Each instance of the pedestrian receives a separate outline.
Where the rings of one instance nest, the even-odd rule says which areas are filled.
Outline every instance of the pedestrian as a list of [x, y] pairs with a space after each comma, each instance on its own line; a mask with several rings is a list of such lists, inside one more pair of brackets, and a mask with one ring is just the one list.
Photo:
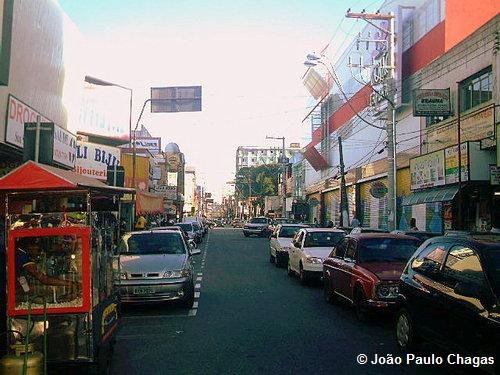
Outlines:
[[140, 215], [137, 220], [135, 225], [135, 229], [138, 230], [144, 230], [146, 227], [147, 220], [146, 219], [144, 216]]
[[356, 216], [357, 215], [354, 215], [351, 221], [350, 226], [353, 227], [359, 227], [360, 225], [360, 223]]
[[415, 218], [411, 218], [410, 221], [410, 230], [415, 231], [419, 231], [418, 227], [416, 225], [416, 220]]
[[333, 228], [334, 226], [334, 224], [332, 220], [330, 220], [327, 225], [328, 228]]

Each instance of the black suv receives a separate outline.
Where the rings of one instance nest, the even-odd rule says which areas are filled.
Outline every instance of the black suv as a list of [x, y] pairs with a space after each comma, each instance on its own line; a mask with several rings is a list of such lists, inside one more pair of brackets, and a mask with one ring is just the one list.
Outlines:
[[459, 353], [467, 353], [496, 355], [499, 361], [500, 323], [500, 307], [499, 303], [500, 285], [500, 237], [477, 238], [456, 236], [450, 237], [441, 236], [426, 240], [409, 260], [400, 279], [399, 296], [400, 307], [396, 315], [395, 334], [398, 347], [403, 352], [411, 351], [416, 348], [420, 340], [427, 340]]

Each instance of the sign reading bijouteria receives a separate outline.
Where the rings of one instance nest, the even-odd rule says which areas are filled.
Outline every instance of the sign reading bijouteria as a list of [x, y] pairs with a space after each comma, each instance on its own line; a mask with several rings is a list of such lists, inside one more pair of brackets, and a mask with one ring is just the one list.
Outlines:
[[101, 180], [107, 180], [107, 166], [120, 165], [120, 150], [115, 147], [107, 146], [88, 142], [78, 141], [77, 144], [77, 156], [75, 166], [75, 172], [79, 174], [94, 178]]

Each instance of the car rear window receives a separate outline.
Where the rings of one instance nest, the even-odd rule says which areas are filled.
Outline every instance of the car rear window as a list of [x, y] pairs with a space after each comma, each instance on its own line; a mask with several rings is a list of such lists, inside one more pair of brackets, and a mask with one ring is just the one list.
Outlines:
[[186, 250], [183, 241], [179, 232], [163, 232], [161, 233], [133, 234], [126, 238], [125, 238], [120, 247], [120, 253], [135, 254], [185, 254]]
[[252, 218], [250, 221], [250, 223], [255, 224], [266, 224], [268, 223], [268, 219], [264, 218]]
[[180, 224], [176, 224], [184, 230], [188, 232], [193, 230], [192, 225], [191, 223], [178, 223]]
[[279, 237], [289, 238], [293, 238], [298, 231], [303, 227], [299, 226], [284, 226], [286, 227], [281, 227], [279, 234]]
[[307, 233], [304, 243], [304, 247], [333, 247], [342, 240], [346, 235], [342, 232], [331, 232], [313, 232]]
[[361, 242], [358, 248], [358, 258], [360, 262], [383, 261], [406, 261], [411, 257], [418, 247], [419, 241], [409, 239], [387, 238], [377, 238], [375, 239], [367, 239]]

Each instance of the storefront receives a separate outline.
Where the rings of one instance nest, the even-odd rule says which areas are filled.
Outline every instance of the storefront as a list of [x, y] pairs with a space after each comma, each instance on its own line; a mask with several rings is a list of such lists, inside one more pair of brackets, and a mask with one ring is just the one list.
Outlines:
[[321, 221], [321, 195], [318, 191], [318, 193], [311, 194], [307, 196], [307, 202], [309, 206], [309, 222], [312, 223], [316, 223], [314, 222], [320, 223]]
[[388, 190], [387, 186], [388, 182], [387, 177], [379, 178], [364, 182], [358, 183], [359, 193], [359, 212], [357, 213], [357, 217], [360, 222], [361, 226], [365, 227], [387, 229], [388, 225], [387, 204], [387, 194]]

